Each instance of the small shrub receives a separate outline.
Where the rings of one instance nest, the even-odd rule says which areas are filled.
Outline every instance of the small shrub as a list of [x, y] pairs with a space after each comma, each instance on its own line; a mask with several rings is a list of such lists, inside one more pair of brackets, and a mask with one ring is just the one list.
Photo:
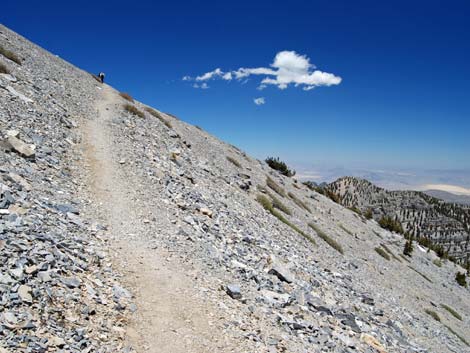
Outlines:
[[289, 192], [288, 195], [294, 202], [295, 204], [301, 208], [302, 208], [310, 213], [312, 212], [310, 208], [302, 201], [296, 197], [293, 193]]
[[271, 188], [273, 190], [278, 194], [283, 197], [287, 196], [286, 195], [286, 193], [282, 187], [278, 185], [275, 181], [268, 176], [266, 180], [267, 186]]
[[317, 187], [317, 186], [314, 182], [310, 181], [306, 181], [301, 184], [305, 185], [309, 190], [313, 191], [316, 191]]
[[429, 309], [425, 309], [425, 312], [429, 315], [435, 320], [439, 322], [441, 321], [440, 317], [439, 316], [436, 312]]
[[373, 234], [380, 238], [382, 238], [382, 236], [380, 235], [381, 234], [373, 230], [373, 232], [372, 230]]
[[101, 79], [95, 74], [91, 73], [90, 74], [97, 82], [101, 83]]
[[388, 253], [383, 249], [380, 247], [376, 247], [374, 250], [381, 256], [387, 260], [388, 261], [390, 261], [390, 257]]
[[169, 113], [164, 113], [167, 115], [176, 120], [181, 120], [176, 116], [174, 115]]
[[372, 209], [369, 208], [364, 214], [364, 217], [369, 220], [373, 218], [373, 214]]
[[203, 131], [203, 130], [200, 126], [196, 125], [195, 124], [195, 128], [196, 128], [201, 131]]
[[260, 194], [257, 196], [257, 200], [263, 207], [263, 208], [270, 212], [272, 211], [273, 207], [271, 200], [267, 197], [264, 195]]
[[405, 255], [401, 254], [399, 254], [400, 257], [406, 261], [406, 262], [411, 263], [411, 262]]
[[146, 117], [145, 116], [145, 114], [133, 105], [129, 104], [125, 104], [124, 107], [124, 109], [132, 114], [136, 115], [142, 118]]
[[292, 213], [288, 207], [283, 204], [280, 200], [273, 195], [268, 192], [268, 193], [272, 200], [273, 207], [278, 209], [288, 215], [291, 215]]
[[230, 156], [225, 157], [227, 158], [227, 160], [237, 167], [240, 168], [241, 168], [241, 164], [234, 158]]
[[3, 74], [9, 74], [10, 72], [5, 64], [1, 63], [0, 64], [0, 73]]
[[339, 226], [343, 231], [352, 236], [354, 236], [354, 234], [348, 229], [341, 224], [339, 224]]
[[271, 201], [264, 195], [259, 195], [257, 196], [257, 200], [265, 209], [282, 222], [290, 227], [294, 230], [311, 243], [315, 245], [316, 243], [314, 239], [309, 235], [304, 232], [295, 225], [290, 222], [280, 213], [276, 210], [275, 210], [273, 205]]
[[319, 228], [319, 227], [312, 223], [309, 223], [309, 226], [316, 232], [318, 236], [334, 249], [344, 255], [344, 251], [341, 245], [335, 240], [329, 236]]
[[458, 313], [452, 308], [444, 304], [441, 304], [441, 307], [448, 311], [450, 314], [459, 320], [462, 321], [462, 316]]
[[410, 266], [407, 266], [414, 271], [426, 280], [431, 283], [433, 283], [431, 279], [424, 274], [414, 268]]
[[355, 206], [351, 207], [349, 209], [359, 215], [362, 215], [362, 213], [360, 209]]
[[340, 196], [331, 191], [327, 189], [321, 194], [323, 194], [329, 198], [334, 202], [340, 204], [341, 201]]
[[268, 157], [265, 161], [271, 168], [276, 170], [280, 172], [282, 174], [289, 177], [294, 176], [296, 172], [294, 170], [290, 170], [286, 164], [286, 163], [282, 161], [281, 162], [279, 158]]
[[160, 120], [163, 123], [169, 128], [172, 128], [172, 124], [167, 120], [159, 113], [155, 110], [149, 107], [146, 107], [145, 110], [153, 116]]
[[120, 92], [119, 95], [126, 100], [130, 102], [134, 103], [134, 100], [131, 95], [127, 94], [129, 93]]
[[388, 230], [394, 232], [402, 234], [404, 233], [402, 226], [399, 221], [393, 219], [392, 217], [388, 216], [383, 216], [379, 221], [379, 225], [383, 228]]
[[257, 196], [257, 200], [263, 207], [263, 208], [270, 212], [272, 211], [273, 207], [271, 200], [267, 197], [264, 195], [260, 194]]
[[457, 282], [460, 286], [467, 287], [466, 278], [465, 273], [457, 272], [455, 278]]
[[413, 249], [412, 240], [410, 239], [405, 242], [405, 244], [403, 252], [404, 255], [412, 257], [411, 256]]
[[0, 46], [0, 54], [12, 61], [19, 65], [22, 65], [21, 60], [16, 54], [11, 51], [4, 48], [5, 47]]
[[393, 258], [399, 262], [403, 262], [393, 253], [394, 252], [390, 250], [385, 244], [381, 244], [381, 247]]
[[442, 261], [439, 259], [434, 259], [433, 261], [433, 265], [434, 264], [438, 267], [442, 267]]

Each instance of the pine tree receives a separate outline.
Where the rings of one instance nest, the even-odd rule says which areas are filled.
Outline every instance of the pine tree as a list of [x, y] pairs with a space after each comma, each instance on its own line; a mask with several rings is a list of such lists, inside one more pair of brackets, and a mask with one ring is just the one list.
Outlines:
[[465, 273], [457, 272], [455, 277], [458, 284], [464, 287], [466, 287], [467, 286]]
[[403, 252], [403, 254], [407, 256], [411, 256], [413, 249], [412, 241], [411, 239], [407, 241], [406, 241]]

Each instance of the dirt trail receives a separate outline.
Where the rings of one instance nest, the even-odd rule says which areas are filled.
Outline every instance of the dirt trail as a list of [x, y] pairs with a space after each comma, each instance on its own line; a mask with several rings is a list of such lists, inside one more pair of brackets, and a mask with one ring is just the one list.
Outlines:
[[138, 308], [127, 331], [128, 343], [139, 352], [171, 353], [206, 352], [219, 352], [232, 351], [227, 348], [227, 339], [214, 325], [215, 314], [208, 304], [198, 299], [193, 278], [184, 270], [184, 266], [162, 249], [150, 249], [145, 240], [149, 239], [143, 218], [139, 216], [139, 212], [153, 206], [134, 201], [138, 182], [124, 175], [119, 161], [113, 160], [114, 143], [109, 123], [112, 119], [116, 110], [123, 102], [115, 90], [103, 85], [97, 105], [98, 114], [95, 119], [85, 122], [82, 131], [84, 143], [84, 159], [89, 177], [89, 191], [98, 212], [109, 227], [109, 242], [117, 270], [124, 274], [123, 282], [135, 295], [135, 302]]

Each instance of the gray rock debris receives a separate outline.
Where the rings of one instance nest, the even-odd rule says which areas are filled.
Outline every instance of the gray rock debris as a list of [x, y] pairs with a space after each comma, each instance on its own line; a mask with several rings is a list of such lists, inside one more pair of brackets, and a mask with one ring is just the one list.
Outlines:
[[80, 181], [74, 162], [73, 145], [80, 140], [76, 132], [75, 117], [88, 117], [94, 114], [95, 82], [90, 76], [32, 44], [0, 25], [0, 45], [10, 48], [26, 59], [21, 66], [11, 65], [11, 76], [0, 76], [0, 139], [0, 352], [110, 352], [119, 352], [123, 346], [122, 336], [113, 334], [113, 328], [123, 326], [130, 298], [123, 298], [119, 309], [111, 305], [113, 298], [113, 285], [120, 285], [115, 274], [111, 271], [103, 242], [96, 238], [87, 220], [80, 217], [81, 202], [75, 198], [80, 192]]

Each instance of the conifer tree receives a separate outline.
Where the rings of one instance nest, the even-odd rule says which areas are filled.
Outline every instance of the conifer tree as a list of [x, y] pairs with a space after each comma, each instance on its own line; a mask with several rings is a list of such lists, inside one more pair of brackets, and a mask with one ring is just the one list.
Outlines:
[[410, 238], [409, 240], [407, 240], [404, 247], [403, 254], [407, 256], [411, 256], [412, 252], [413, 252], [413, 248], [412, 241]]

